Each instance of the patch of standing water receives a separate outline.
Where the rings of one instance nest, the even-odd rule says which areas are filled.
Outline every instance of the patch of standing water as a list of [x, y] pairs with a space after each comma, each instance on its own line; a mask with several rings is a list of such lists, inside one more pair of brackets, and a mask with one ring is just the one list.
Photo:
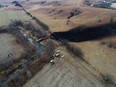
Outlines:
[[116, 9], [116, 3], [112, 3], [111, 8], [112, 8]]
[[31, 41], [29, 42], [34, 43], [34, 39], [32, 38], [21, 30], [20, 31], [23, 35], [24, 37], [28, 39], [28, 41]]
[[40, 52], [41, 50], [41, 52], [45, 50], [45, 47], [39, 43], [38, 43], [32, 38], [21, 30], [20, 31], [23, 35], [24, 37], [28, 39], [28, 41], [34, 44], [39, 50]]
[[28, 40], [31, 42], [33, 42], [33, 39], [29, 37]]

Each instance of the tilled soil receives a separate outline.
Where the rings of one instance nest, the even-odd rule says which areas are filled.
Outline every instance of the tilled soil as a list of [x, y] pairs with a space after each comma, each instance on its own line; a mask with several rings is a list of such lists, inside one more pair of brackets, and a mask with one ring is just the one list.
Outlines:
[[55, 63], [54, 65], [48, 64], [45, 66], [44, 67], [40, 72], [38, 72], [36, 76], [32, 78], [29, 82], [28, 82], [22, 87], [109, 87], [108, 84], [105, 83], [101, 78], [98, 72], [89, 65], [83, 61], [82, 61], [74, 56], [70, 55], [66, 50], [63, 50], [62, 53], [66, 56], [63, 58], [57, 58], [55, 59]]

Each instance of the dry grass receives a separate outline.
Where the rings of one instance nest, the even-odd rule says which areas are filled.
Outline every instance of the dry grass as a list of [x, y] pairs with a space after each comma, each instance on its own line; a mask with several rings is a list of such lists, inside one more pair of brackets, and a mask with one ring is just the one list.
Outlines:
[[[78, 0], [79, 2], [75, 2], [78, 1], [76, 0], [66, 0], [68, 1], [67, 6], [60, 6], [52, 7], [53, 8], [63, 9], [64, 12], [62, 14], [62, 15], [57, 14], [53, 14], [45, 13], [42, 11], [40, 11], [40, 8], [44, 8], [45, 10], [47, 9], [51, 9], [51, 8], [50, 6], [42, 7], [44, 6], [32, 5], [28, 6], [28, 4], [27, 4], [23, 6], [27, 8], [26, 9], [30, 11], [31, 14], [35, 16], [50, 27], [50, 30], [54, 32], [61, 31], [66, 31], [73, 28], [74, 27], [82, 25], [91, 26], [95, 26], [107, 23], [109, 23], [112, 16], [115, 20], [113, 21], [116, 21], [116, 11], [105, 9], [88, 7], [83, 5], [82, 3], [79, 3], [83, 0]], [[71, 43], [77, 46], [82, 49], [82, 51], [85, 57], [84, 57], [87, 62], [88, 62], [95, 68], [99, 71], [104, 74], [111, 74], [114, 78], [115, 83], [116, 81], [116, 68], [114, 67], [116, 63], [116, 58], [115, 60], [116, 54], [116, 50], [103, 45], [99, 44], [99, 41], [86, 41], [88, 42], [75, 43]], [[23, 12], [20, 14], [21, 11], [18, 11], [18, 13], [15, 9], [15, 11], [4, 10], [0, 10], [0, 19], [4, 21], [0, 21], [0, 26], [7, 25], [5, 24], [9, 23], [10, 19], [17, 19], [17, 18], [22, 20], [25, 19], [29, 19]], [[8, 36], [7, 38], [5, 34], [5, 37], [2, 37], [4, 42], [0, 43], [0, 47], [2, 47], [2, 50], [0, 50], [0, 54], [1, 52], [3, 56], [8, 56], [5, 54], [9, 52], [9, 51], [14, 52], [18, 46], [15, 49], [14, 46], [15, 45], [11, 46], [13, 45], [9, 43], [8, 42]], [[67, 12], [64, 11], [65, 10], [67, 9], [68, 11], [74, 8], [77, 8], [78, 6], [82, 6], [80, 7], [83, 11], [83, 13], [74, 17], [70, 19], [70, 22], [67, 26]], [[67, 62], [66, 67], [71, 65], [72, 63], [72, 61], [70, 65], [67, 60], [63, 59], [63, 62], [64, 64], [66, 60]], [[3, 49], [3, 44], [7, 45], [4, 49]], [[9, 49], [11, 48], [9, 47], [14, 48], [12, 51]], [[42, 83], [43, 82], [43, 79], [41, 83], [43, 84], [41, 85], [46, 85]], [[44, 71], [43, 71], [43, 73], [48, 73]], [[7, 51], [5, 52], [2, 51], [5, 50]], [[67, 57], [71, 55], [67, 54], [65, 55], [69, 55]], [[39, 74], [41, 77], [41, 72]], [[67, 59], [70, 60], [71, 60], [71, 58]], [[88, 75], [89, 79], [91, 78]], [[1, 38], [0, 36], [0, 40], [1, 42]], [[45, 80], [49, 80], [49, 81], [51, 80], [47, 79]], [[9, 44], [11, 45], [10, 47], [9, 45]], [[61, 66], [61, 64], [58, 65]], [[61, 69], [64, 70], [64, 69], [65, 68]], [[84, 71], [83, 72], [80, 73], [84, 73]], [[38, 0], [33, 0], [36, 1]], [[83, 68], [81, 69], [84, 70]], [[78, 69], [77, 72], [79, 71]], [[12, 42], [11, 40], [10, 42]], [[59, 63], [61, 63], [60, 61]], [[71, 67], [70, 69], [72, 69]], [[51, 75], [53, 75], [52, 73]], [[73, 75], [72, 73], [71, 75]], [[85, 79], [84, 77], [83, 79]], [[93, 79], [92, 77], [91, 79]], [[42, 80], [38, 80], [40, 81]], [[94, 81], [96, 81], [95, 79]], [[72, 4], [74, 5], [71, 5]], [[5, 40], [7, 41], [4, 41]], [[21, 50], [21, 47], [20, 48]], [[56, 68], [55, 69], [56, 71]], [[72, 71], [73, 73], [73, 70]], [[86, 77], [86, 74], [85, 75]]]
[[0, 21], [0, 26], [4, 26], [9, 24], [11, 21], [12, 20], [30, 20], [30, 16], [29, 18], [24, 12], [19, 10], [20, 11], [16, 10], [18, 11], [8, 10], [9, 9], [5, 10], [0, 10], [0, 19], [3, 21]]
[[[66, 26], [66, 21], [68, 20], [64, 19], [60, 20], [62, 19], [55, 19], [48, 16], [44, 14], [38, 12], [34, 13], [36, 12], [31, 13], [35, 16], [48, 25], [49, 25], [49, 26], [52, 32], [53, 31], [65, 30], [69, 27]], [[39, 15], [38, 16], [38, 14], [39, 14]]]
[[[17, 43], [15, 39], [15, 37], [13, 37], [13, 35], [5, 33], [4, 34], [0, 34], [0, 61], [3, 60], [8, 57], [8, 54], [11, 53], [13, 54], [13, 58], [19, 58], [22, 53], [24, 52], [23, 47], [18, 44]], [[17, 49], [18, 49], [18, 50], [17, 51]]]
[[[36, 10], [31, 11], [31, 13], [48, 25], [50, 27], [51, 31], [55, 32], [60, 31], [66, 31], [72, 28], [73, 27], [82, 25], [89, 26], [95, 26], [105, 24], [110, 22], [111, 17], [115, 18], [114, 19], [115, 22], [116, 20], [116, 11], [111, 10], [107, 9], [95, 8], [83, 6], [83, 7], [80, 8], [83, 10], [83, 13], [70, 19], [70, 21], [69, 25], [66, 25], [67, 19], [66, 15], [67, 15], [65, 11], [61, 18], [61, 15], [55, 14], [45, 13], [44, 11], [38, 10], [37, 9], [41, 9], [41, 7], [37, 7], [36, 6]], [[101, 72], [104, 73], [109, 73], [116, 77], [116, 74], [115, 76], [116, 70], [113, 66], [115, 66], [116, 60], [115, 62], [116, 50], [114, 49], [109, 48], [106, 46], [101, 46], [98, 41], [86, 41], [88, 42], [77, 43], [73, 43], [76, 45], [80, 48], [81, 48], [84, 54], [87, 61], [93, 66]], [[64, 6], [56, 7], [58, 9], [64, 9], [62, 10], [76, 8], [79, 6], [73, 4], [73, 6], [69, 5], [70, 6]], [[48, 9], [52, 8], [51, 7], [45, 7], [44, 10]], [[42, 8], [43, 10], [43, 7]]]
[[[112, 16], [115, 20], [116, 22], [116, 15], [115, 17], [116, 11], [105, 9], [98, 8], [86, 7], [79, 7], [81, 8], [83, 12], [80, 14], [71, 18], [69, 24], [68, 22], [68, 26], [67, 23], [68, 19], [67, 18], [69, 14], [67, 13], [69, 13], [73, 10], [72, 9], [78, 8], [77, 5], [72, 5], [74, 6], [57, 6], [56, 8], [52, 7], [42, 7], [44, 6], [40, 7], [41, 6], [36, 7], [36, 10], [31, 10], [32, 15], [36, 16], [39, 19], [45, 23], [48, 24], [49, 28], [50, 26], [51, 31], [57, 32], [58, 31], [66, 31], [74, 27], [82, 25], [91, 26], [91, 25], [94, 26], [103, 24], [108, 23], [109, 23], [111, 18]], [[57, 11], [50, 13], [49, 13], [51, 9], [55, 9]], [[57, 14], [55, 13], [59, 10], [63, 10], [63, 12], [59, 14], [57, 12]], [[29, 8], [30, 9], [33, 7]], [[100, 23], [99, 21], [100, 19]]]
[[[78, 0], [80, 2], [76, 2], [78, 1], [76, 0], [69, 0], [71, 1], [66, 0], [68, 1], [66, 6], [59, 6], [54, 7], [46, 6], [47, 7], [39, 6], [35, 6], [32, 10], [33, 6], [29, 8], [31, 11], [32, 15], [36, 16], [38, 18], [49, 26], [51, 31], [56, 32], [62, 31], [66, 31], [73, 28], [81, 25], [90, 26], [95, 26], [105, 24], [110, 22], [112, 16], [115, 22], [116, 20], [116, 11], [111, 10], [107, 9], [97, 8], [89, 7], [80, 3], [82, 0]], [[83, 53], [85, 57], [85, 60], [91, 64], [94, 67], [102, 73], [107, 73], [113, 75], [115, 78], [115, 82], [116, 80], [116, 68], [114, 67], [116, 62], [115, 58], [116, 56], [116, 50], [103, 45], [99, 44], [99, 41], [86, 41], [88, 42], [76, 43], [72, 43], [82, 49]], [[82, 10], [83, 10], [83, 13], [74, 17], [73, 16], [70, 20], [70, 22], [67, 26], [67, 11], [69, 11], [73, 9], [73, 8], [77, 8], [79, 5]], [[63, 10], [62, 14], [57, 14], [46, 12], [47, 10], [54, 9], [52, 8], [60, 10], [62, 9]], [[71, 5], [72, 4], [74, 5]]]
[[115, 79], [114, 81], [116, 82], [116, 68], [114, 67], [116, 62], [116, 58], [115, 60], [116, 54], [116, 50], [108, 47], [106, 46], [104, 46], [98, 43], [100, 42], [96, 41], [88, 41], [86, 42], [78, 43], [74, 43], [75, 45], [81, 48], [85, 56], [85, 60], [91, 64], [91, 65], [102, 73], [105, 74], [103, 73], [111, 74]]
[[[22, 87], [26, 87], [30, 86], [35, 87], [47, 87], [45, 86], [52, 87], [71, 87], [75, 86], [76, 87], [76, 86], [79, 87], [77, 86], [84, 87], [108, 87], [99, 79], [101, 78], [97, 78], [98, 76], [98, 72], [96, 76], [96, 71], [92, 70], [87, 64], [81, 61], [77, 58], [74, 58], [74, 56], [70, 55], [71, 54], [67, 52], [64, 48], [59, 48], [63, 50], [61, 52], [66, 56], [63, 58], [58, 58], [58, 59], [56, 58], [54, 59], [55, 63], [54, 65], [49, 64], [45, 65], [41, 71], [36, 74], [36, 76], [35, 76], [28, 82]], [[94, 74], [91, 73], [95, 72], [94, 73]]]

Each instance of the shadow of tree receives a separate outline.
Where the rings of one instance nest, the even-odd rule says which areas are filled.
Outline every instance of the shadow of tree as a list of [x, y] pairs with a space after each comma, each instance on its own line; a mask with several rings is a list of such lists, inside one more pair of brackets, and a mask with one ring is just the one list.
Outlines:
[[110, 23], [98, 26], [92, 27], [85, 27], [84, 25], [82, 26], [76, 27], [72, 29], [68, 30], [70, 31], [62, 32], [55, 32], [50, 35], [56, 38], [54, 39], [61, 40], [66, 40], [72, 42], [78, 42], [87, 41], [100, 39], [112, 36], [115, 36], [116, 34], [116, 22], [112, 22], [112, 20]]

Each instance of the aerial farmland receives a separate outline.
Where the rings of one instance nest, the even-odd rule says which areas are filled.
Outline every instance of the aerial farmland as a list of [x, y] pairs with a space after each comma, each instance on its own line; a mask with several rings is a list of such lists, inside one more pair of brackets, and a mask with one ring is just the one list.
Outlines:
[[116, 62], [116, 6], [116, 0], [15, 0], [0, 0], [0, 87], [116, 87], [116, 70], [115, 66]]

